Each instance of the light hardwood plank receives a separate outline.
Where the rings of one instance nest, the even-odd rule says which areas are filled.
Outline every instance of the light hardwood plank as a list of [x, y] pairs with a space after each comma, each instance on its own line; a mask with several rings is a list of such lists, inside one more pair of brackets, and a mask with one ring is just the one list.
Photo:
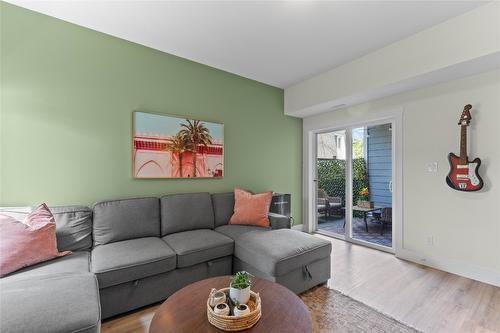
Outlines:
[[134, 312], [127, 314], [115, 317], [111, 319], [103, 321], [101, 328], [102, 333], [148, 333], [150, 323], [157, 309], [161, 304], [161, 303], [146, 307]]

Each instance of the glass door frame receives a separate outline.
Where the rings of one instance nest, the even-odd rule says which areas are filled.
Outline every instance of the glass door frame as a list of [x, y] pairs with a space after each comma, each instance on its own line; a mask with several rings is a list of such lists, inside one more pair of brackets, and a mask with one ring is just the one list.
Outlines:
[[[342, 124], [337, 121], [337, 126], [309, 130], [307, 134], [309, 141], [309, 159], [313, 161], [309, 165], [310, 175], [313, 184], [309, 189], [313, 191], [309, 195], [309, 222], [309, 232], [316, 232], [357, 244], [383, 251], [397, 254], [398, 250], [403, 248], [402, 194], [402, 110], [392, 115], [375, 119]], [[392, 213], [392, 247], [388, 247], [353, 238], [352, 235], [352, 209], [353, 205], [352, 172], [352, 130], [356, 128], [382, 125], [384, 124], [391, 124], [392, 128], [391, 138], [392, 164], [392, 202], [393, 206]], [[318, 218], [315, 207], [317, 200], [318, 183], [317, 180], [317, 134], [326, 133], [345, 130], [346, 136], [346, 173], [345, 177], [346, 181], [345, 219], [346, 225], [344, 235], [329, 233], [318, 231]]]
[[[322, 130], [314, 132], [314, 141], [315, 145], [314, 154], [314, 176], [313, 180], [314, 184], [314, 192], [316, 196], [318, 192], [318, 169], [317, 165], [318, 157], [317, 145], [318, 139], [318, 135], [328, 133], [343, 131], [345, 134], [345, 157], [346, 155], [345, 164], [345, 185], [344, 183], [346, 200], [345, 201], [344, 217], [345, 225], [344, 234], [339, 234], [318, 229], [319, 224], [317, 214], [315, 215], [314, 226], [314, 232], [338, 239], [350, 241], [350, 233], [345, 232], [350, 229], [352, 222], [348, 220], [347, 214], [349, 205], [347, 198], [352, 197], [352, 185], [348, 186], [351, 177], [352, 165], [352, 158], [350, 157], [352, 154], [352, 144], [348, 144], [352, 141], [352, 131], [346, 127], [341, 127], [341, 128]], [[317, 202], [317, 196], [313, 202]]]

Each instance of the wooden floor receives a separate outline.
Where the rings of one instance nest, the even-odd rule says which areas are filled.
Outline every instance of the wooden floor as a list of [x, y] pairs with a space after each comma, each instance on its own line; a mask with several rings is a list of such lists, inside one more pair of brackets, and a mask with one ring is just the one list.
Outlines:
[[[500, 288], [398, 259], [390, 254], [318, 235], [319, 237], [331, 240], [333, 246], [332, 259], [332, 273], [333, 279], [329, 282], [329, 286], [390, 316], [424, 332], [434, 332], [453, 333], [458, 332], [485, 333], [500, 332]], [[102, 325], [102, 333], [147, 332], [151, 319], [158, 305], [142, 309], [131, 314], [104, 321]]]
[[340, 240], [331, 240], [333, 245], [332, 260], [332, 273], [333, 279], [329, 282], [329, 286], [388, 315], [424, 332], [444, 332], [448, 333], [461, 332], [500, 332], [500, 288], [448, 273], [398, 259], [391, 254], [348, 243]]

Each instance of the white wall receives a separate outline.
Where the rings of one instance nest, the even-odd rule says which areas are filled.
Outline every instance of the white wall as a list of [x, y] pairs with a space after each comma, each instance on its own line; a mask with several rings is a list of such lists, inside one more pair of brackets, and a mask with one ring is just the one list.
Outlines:
[[[308, 155], [307, 129], [329, 126], [342, 122], [360, 121], [391, 109], [403, 108], [403, 244], [398, 256], [439, 268], [454, 273], [500, 286], [500, 69], [481, 74], [343, 109], [305, 118], [303, 124], [305, 131], [304, 157]], [[458, 119], [464, 105], [473, 104], [472, 115], [473, 119], [469, 131], [469, 158], [480, 157], [483, 163], [480, 172], [485, 182], [484, 190], [474, 193], [467, 193], [451, 190], [444, 181], [448, 171], [447, 153], [452, 152], [459, 153], [459, 132]], [[438, 173], [429, 173], [426, 169], [426, 163], [439, 162]], [[427, 245], [427, 238], [431, 234], [434, 238], [434, 245]]]
[[500, 2], [493, 1], [466, 13], [418, 33], [345, 64], [285, 89], [285, 114], [301, 117], [327, 111], [336, 105], [343, 104], [350, 106], [370, 100], [426, 86], [431, 83], [435, 84], [500, 67]]

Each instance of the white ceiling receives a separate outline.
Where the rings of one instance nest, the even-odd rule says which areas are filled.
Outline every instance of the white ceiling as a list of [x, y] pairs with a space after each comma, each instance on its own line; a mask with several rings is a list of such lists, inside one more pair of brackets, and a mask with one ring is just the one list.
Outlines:
[[319, 73], [330, 69], [417, 32], [473, 9], [485, 3], [477, 1], [339, 1], [330, 2], [308, 1], [138, 1], [27, 1], [10, 0], [8, 2], [86, 27], [217, 68], [278, 87], [284, 88]]

